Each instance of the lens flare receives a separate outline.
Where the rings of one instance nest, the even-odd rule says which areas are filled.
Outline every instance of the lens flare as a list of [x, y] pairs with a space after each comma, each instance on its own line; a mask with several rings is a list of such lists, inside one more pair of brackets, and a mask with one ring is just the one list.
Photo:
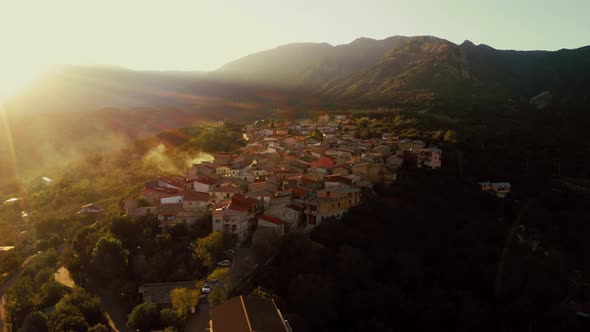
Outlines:
[[17, 178], [17, 170], [18, 172], [16, 154], [13, 139], [12, 133], [4, 106], [3, 102], [0, 99], [0, 129], [1, 129], [0, 133], [4, 133], [4, 139], [7, 145], [9, 156], [10, 165], [13, 170], [13, 175]]

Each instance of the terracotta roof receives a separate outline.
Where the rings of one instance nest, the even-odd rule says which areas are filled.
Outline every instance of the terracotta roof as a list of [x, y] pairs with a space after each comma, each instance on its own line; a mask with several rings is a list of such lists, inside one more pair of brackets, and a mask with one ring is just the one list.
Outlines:
[[188, 191], [188, 190], [184, 192], [184, 201], [208, 201], [209, 199], [209, 195], [206, 193], [199, 192], [193, 191]]
[[283, 189], [276, 192], [276, 196], [281, 197], [285, 196], [289, 196], [292, 195], [293, 191], [291, 188], [287, 188], [289, 189]]
[[333, 159], [326, 157], [322, 157], [317, 160], [312, 162], [311, 161], [311, 166], [314, 167], [321, 167], [327, 169], [331, 169], [333, 168], [335, 163]]
[[171, 195], [177, 194], [179, 191], [178, 189], [170, 188], [156, 187], [152, 187], [154, 188], [143, 188], [142, 190], [142, 194], [144, 195], [152, 193], [164, 194]]
[[297, 187], [292, 189], [292, 194], [294, 198], [302, 198], [309, 194], [312, 191], [308, 189], [301, 187]]
[[263, 215], [258, 218], [261, 219], [277, 225], [281, 225], [286, 223], [286, 222], [278, 218], [268, 215]]
[[197, 182], [209, 185], [219, 184], [217, 183], [220, 182], [215, 179], [210, 177], [200, 177], [198, 178], [193, 180], [193, 182]]
[[163, 181], [170, 185], [180, 188], [184, 188], [186, 181], [182, 180], [183, 181], [179, 180], [174, 179], [165, 181]]
[[227, 186], [222, 186], [212, 189], [211, 192], [220, 192], [235, 193], [240, 191], [240, 188], [235, 186], [229, 185], [225, 185]]
[[313, 176], [311, 176], [307, 174], [302, 174], [304, 175], [299, 175], [293, 176], [288, 178], [288, 180], [295, 180], [303, 182], [314, 183], [316, 183], [321, 182], [321, 181]]
[[222, 164], [218, 166], [217, 167], [217, 168], [224, 167], [230, 168], [232, 165], [231, 163], [224, 163], [226, 164]]
[[296, 172], [292, 171], [293, 170], [277, 169], [273, 169], [272, 172], [274, 174], [296, 174]]
[[299, 159], [303, 161], [308, 163], [312, 163], [318, 160], [319, 159], [311, 155], [305, 155], [299, 158]]
[[266, 189], [257, 189], [252, 191], [251, 191], [246, 194], [247, 197], [274, 197], [275, 195], [275, 191], [273, 191]]
[[294, 167], [301, 168], [309, 168], [309, 164], [304, 162], [300, 160], [294, 160], [290, 162], [290, 165]]
[[230, 205], [228, 207], [229, 209], [239, 211], [245, 212], [249, 211], [259, 204], [259, 201], [255, 199], [246, 197], [239, 193], [236, 193], [232, 198]]
[[278, 309], [272, 299], [249, 296], [239, 296], [231, 299], [220, 305], [214, 307], [210, 309], [212, 326], [212, 330], [216, 332], [286, 332], [287, 329]]

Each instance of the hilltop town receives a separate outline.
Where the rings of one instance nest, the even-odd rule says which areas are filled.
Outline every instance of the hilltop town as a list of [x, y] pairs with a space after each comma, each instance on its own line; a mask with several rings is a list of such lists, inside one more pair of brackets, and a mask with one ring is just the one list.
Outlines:
[[[355, 134], [361, 121], [371, 121], [368, 117], [352, 120], [344, 115], [321, 115], [314, 120], [284, 121], [279, 122], [260, 120], [243, 128], [243, 136], [247, 143], [238, 153], [218, 153], [213, 155], [213, 160], [192, 165], [185, 177], [162, 177], [146, 183], [139, 196], [126, 199], [124, 204], [125, 214], [132, 217], [156, 215], [163, 229], [179, 223], [192, 224], [211, 213], [212, 230], [235, 234], [238, 244], [245, 244], [256, 230], [271, 230], [281, 235], [287, 232], [308, 230], [326, 220], [342, 218], [349, 210], [374, 194], [373, 187], [380, 184], [389, 185], [396, 181], [396, 171], [403, 165], [420, 168], [437, 169], [442, 166], [442, 151], [434, 146], [427, 147], [423, 141], [404, 139], [385, 133], [379, 138], [361, 139]], [[223, 130], [218, 127], [209, 130]]]

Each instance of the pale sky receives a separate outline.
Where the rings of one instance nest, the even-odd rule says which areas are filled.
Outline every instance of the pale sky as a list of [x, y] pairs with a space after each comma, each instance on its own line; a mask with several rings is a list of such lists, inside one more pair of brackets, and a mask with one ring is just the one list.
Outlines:
[[37, 0], [0, 0], [0, 73], [34, 71], [49, 64], [108, 64], [137, 69], [212, 70], [227, 62], [245, 55], [287, 43], [298, 42], [327, 42], [333, 44], [348, 43], [361, 36], [379, 39], [394, 35], [416, 35], [429, 34], [460, 43], [465, 39], [503, 49], [546, 49], [575, 48], [590, 44], [590, 0], [448, 0], [295, 0], [291, 1], [273, 0], [197, 0], [187, 1], [165, 0], [159, 1], [109, 0], [95, 1]]

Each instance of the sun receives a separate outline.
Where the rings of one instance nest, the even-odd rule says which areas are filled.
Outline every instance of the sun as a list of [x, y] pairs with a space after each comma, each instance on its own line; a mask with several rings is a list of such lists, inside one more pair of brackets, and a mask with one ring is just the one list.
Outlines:
[[47, 71], [48, 67], [41, 65], [34, 65], [28, 64], [24, 65], [16, 65], [13, 63], [3, 63], [0, 58], [0, 102], [23, 91], [44, 73]]

